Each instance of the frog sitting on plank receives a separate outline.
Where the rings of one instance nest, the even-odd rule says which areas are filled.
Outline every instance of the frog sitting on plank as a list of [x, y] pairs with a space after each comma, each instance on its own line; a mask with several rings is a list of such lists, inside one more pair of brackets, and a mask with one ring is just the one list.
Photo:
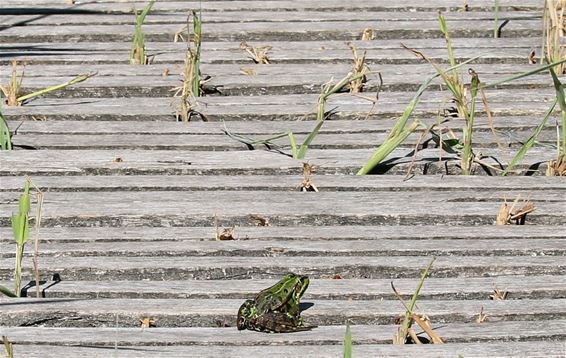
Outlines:
[[262, 332], [277, 333], [283, 333], [310, 330], [308, 329], [314, 328], [305, 326], [299, 310], [300, 300], [309, 285], [309, 278], [305, 276], [300, 276], [293, 273], [287, 273], [281, 280], [274, 285], [261, 291], [253, 300], [246, 300], [239, 309], [237, 319], [237, 326], [238, 330], [248, 329]]

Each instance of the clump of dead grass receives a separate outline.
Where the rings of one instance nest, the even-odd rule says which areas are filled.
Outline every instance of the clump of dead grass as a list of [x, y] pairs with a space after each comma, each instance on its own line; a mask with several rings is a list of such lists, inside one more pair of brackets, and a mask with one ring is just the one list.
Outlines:
[[11, 77], [9, 83], [5, 85], [0, 85], [0, 89], [6, 98], [6, 104], [9, 106], [21, 106], [27, 101], [39, 96], [55, 91], [60, 90], [75, 84], [82, 82], [95, 75], [97, 73], [79, 75], [69, 81], [62, 84], [52, 86], [27, 94], [23, 94], [23, 85], [22, 85], [25, 73], [25, 67], [27, 63], [26, 61], [21, 62], [22, 68], [21, 72], [18, 76], [18, 62], [15, 60], [11, 60]]
[[524, 225], [525, 223], [527, 214], [533, 212], [536, 208], [534, 204], [528, 200], [522, 202], [522, 205], [518, 208], [515, 207], [519, 204], [519, 196], [514, 201], [510, 208], [506, 200], [502, 203], [497, 214], [496, 221], [496, 225], [509, 225], [513, 224], [520, 225]]
[[235, 239], [235, 226], [233, 226], [229, 228], [220, 228], [218, 224], [218, 219], [216, 215], [214, 216], [215, 230], [215, 240], [220, 241], [236, 240]]
[[429, 337], [429, 342], [436, 344], [440, 344], [444, 343], [441, 337], [435, 332], [430, 323], [430, 319], [424, 314], [419, 314], [414, 311], [419, 294], [430, 269], [435, 260], [434, 257], [423, 271], [420, 280], [409, 304], [405, 303], [401, 296], [394, 286], [392, 281], [391, 286], [396, 296], [405, 308], [406, 309], [405, 316], [393, 339], [393, 344], [402, 345], [412, 342], [415, 344], [422, 344], [421, 340], [416, 333], [412, 326], [415, 322]]
[[244, 40], [240, 44], [240, 48], [248, 54], [250, 59], [251, 59], [257, 64], [269, 64], [270, 62], [268, 55], [269, 52], [272, 48], [272, 46], [256, 46], [256, 47], [248, 45]]
[[354, 61], [353, 66], [351, 72], [356, 78], [356, 79], [348, 83], [347, 87], [349, 88], [349, 93], [358, 93], [363, 91], [363, 88], [367, 80], [366, 74], [370, 73], [370, 70], [366, 63], [366, 55], [368, 51], [364, 50], [361, 57], [358, 55], [358, 50], [353, 43], [347, 43], [352, 52]]
[[303, 162], [303, 179], [301, 184], [300, 185], [300, 191], [303, 192], [318, 192], [318, 188], [312, 183], [311, 179], [311, 175], [313, 171], [314, 167], [307, 162]]
[[[540, 58], [547, 56], [548, 62], [556, 62], [566, 58], [566, 52], [561, 40], [564, 36], [565, 29], [564, 24], [566, 19], [564, 14], [566, 7], [566, 0], [545, 0], [543, 18], [543, 29], [544, 33], [541, 53], [546, 54]], [[556, 73], [560, 75], [565, 73], [565, 64], [561, 64], [555, 67]]]

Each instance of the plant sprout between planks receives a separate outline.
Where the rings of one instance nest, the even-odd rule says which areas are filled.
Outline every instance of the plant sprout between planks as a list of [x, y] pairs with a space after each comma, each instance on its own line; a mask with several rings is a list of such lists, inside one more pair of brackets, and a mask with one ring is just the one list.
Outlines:
[[9, 106], [21, 106], [27, 101], [39, 96], [71, 86], [82, 82], [97, 74], [95, 73], [78, 75], [74, 78], [62, 84], [52, 86], [27, 94], [23, 94], [23, 88], [22, 84], [24, 78], [26, 62], [22, 62], [22, 71], [18, 80], [17, 68], [18, 64], [16, 60], [12, 60], [11, 63], [12, 69], [10, 82], [6, 85], [0, 85], [0, 89], [6, 98], [6, 104]]
[[174, 97], [178, 97], [180, 101], [179, 107], [176, 111], [176, 117], [178, 121], [189, 122], [193, 115], [199, 115], [205, 121], [207, 121], [206, 116], [194, 108], [198, 105], [196, 98], [201, 96], [203, 93], [202, 87], [204, 82], [202, 82], [200, 65], [201, 57], [202, 27], [202, 16], [194, 11], [192, 13], [192, 36], [191, 33], [191, 15], [188, 16], [186, 29], [187, 33], [187, 47], [182, 74], [182, 83], [180, 87], [173, 89], [175, 92]]
[[16, 244], [16, 253], [14, 275], [14, 291], [4, 286], [0, 285], [0, 293], [10, 297], [21, 297], [22, 268], [22, 264], [25, 245], [29, 239], [30, 231], [30, 221], [29, 216], [31, 200], [30, 186], [34, 186], [37, 199], [35, 222], [35, 229], [34, 252], [32, 260], [33, 264], [35, 278], [36, 296], [40, 297], [39, 286], [39, 267], [38, 263], [39, 249], [39, 232], [41, 220], [41, 215], [43, 203], [43, 193], [36, 186], [32, 184], [31, 179], [27, 178], [25, 184], [23, 193], [19, 195], [18, 205], [18, 213], [13, 213], [11, 219], [13, 233]]
[[150, 64], [151, 60], [146, 54], [144, 34], [143, 35], [142, 26], [146, 17], [150, 11], [154, 4], [156, 0], [151, 0], [143, 9], [139, 14], [134, 5], [132, 9], [135, 17], [135, 23], [134, 36], [132, 42], [130, 53], [130, 64], [139, 64], [146, 65]]

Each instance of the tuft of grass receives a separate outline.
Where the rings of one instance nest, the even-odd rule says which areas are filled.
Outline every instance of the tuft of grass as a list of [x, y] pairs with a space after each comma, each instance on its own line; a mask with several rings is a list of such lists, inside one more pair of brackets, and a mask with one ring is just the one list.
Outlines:
[[[30, 178], [26, 178], [23, 193], [19, 195], [18, 206], [18, 212], [12, 214], [11, 221], [14, 238], [16, 245], [16, 254], [14, 274], [14, 290], [12, 291], [6, 287], [0, 285], [0, 293], [10, 297], [21, 297], [22, 262], [25, 245], [29, 239], [29, 217], [31, 197], [30, 190], [32, 183]], [[38, 199], [38, 204], [36, 208], [35, 227], [35, 238], [34, 267], [37, 291], [39, 289], [39, 267], [38, 269], [39, 233], [43, 196], [40, 190], [34, 184]], [[39, 297], [39, 290], [37, 294]]]
[[496, 219], [496, 225], [508, 225], [513, 224], [520, 225], [524, 225], [526, 220], [526, 215], [536, 209], [535, 205], [529, 201], [523, 201], [523, 204], [520, 208], [516, 209], [515, 208], [519, 201], [519, 196], [514, 201], [510, 208], [505, 199], [503, 203], [502, 203], [497, 214]]
[[367, 41], [374, 40], [376, 37], [376, 32], [374, 29], [370, 28], [367, 28], [362, 31], [361, 41]]
[[317, 135], [325, 120], [329, 115], [326, 111], [326, 104], [330, 96], [343, 91], [348, 86], [364, 77], [367, 73], [356, 73], [350, 72], [341, 80], [334, 84], [333, 85], [331, 80], [322, 86], [321, 94], [319, 96], [317, 108], [317, 123], [299, 148], [292, 132], [288, 132], [288, 137], [291, 144], [292, 157], [295, 159], [304, 159], [309, 146]]
[[439, 344], [443, 343], [442, 339], [435, 333], [430, 325], [428, 318], [424, 315], [419, 315], [414, 313], [414, 309], [421, 289], [431, 267], [435, 260], [434, 257], [423, 271], [419, 282], [408, 305], [404, 302], [400, 295], [391, 281], [391, 286], [396, 296], [406, 309], [405, 316], [393, 340], [393, 344], [402, 345], [407, 343], [411, 338], [415, 344], [419, 344], [420, 341], [415, 332], [411, 327], [413, 323], [417, 323], [423, 331], [424, 330], [429, 336], [433, 343]]
[[134, 5], [132, 9], [135, 17], [135, 25], [134, 36], [132, 42], [130, 54], [130, 64], [141, 64], [146, 65], [150, 63], [149, 57], [145, 54], [145, 44], [144, 35], [142, 30], [142, 26], [145, 20], [145, 18], [148, 14], [153, 6], [156, 0], [151, 0], [143, 9], [139, 14]]
[[251, 59], [257, 64], [269, 64], [270, 62], [268, 57], [268, 53], [272, 48], [272, 46], [258, 46], [256, 47], [248, 45], [244, 40], [240, 44], [240, 48], [248, 54], [250, 59]]
[[[188, 31], [187, 42], [187, 48], [182, 75], [182, 85], [176, 89], [175, 97], [180, 97], [180, 106], [176, 114], [177, 121], [189, 122], [193, 115], [200, 115], [201, 118], [206, 121], [206, 116], [194, 109], [197, 104], [196, 98], [202, 96], [202, 85], [200, 65], [202, 34], [202, 20], [201, 15], [193, 11], [187, 20], [187, 27]], [[190, 31], [191, 15], [193, 28], [192, 37]]]
[[[270, 147], [279, 148], [279, 146], [273, 143], [274, 140], [286, 137], [289, 139], [291, 150], [291, 156], [295, 159], [301, 160], [305, 158], [309, 146], [316, 137], [325, 121], [331, 115], [326, 110], [326, 104], [330, 96], [339, 93], [344, 92], [351, 83], [365, 76], [365, 74], [355, 74], [350, 72], [341, 80], [335, 83], [331, 80], [323, 85], [318, 100], [316, 118], [316, 124], [307, 137], [299, 147], [294, 134], [290, 131], [283, 133], [276, 134], [268, 138], [262, 139], [254, 139], [230, 132], [224, 125], [224, 133], [230, 137], [245, 144], [252, 150], [254, 145], [262, 144]], [[376, 100], [361, 97], [375, 103]]]
[[411, 100], [383, 143], [378, 146], [364, 166], [357, 172], [357, 175], [366, 175], [372, 171], [396, 148], [413, 132], [422, 125], [418, 120], [413, 121], [408, 127], [406, 126], [410, 117], [419, 103], [421, 97], [425, 91], [437, 77], [441, 76], [469, 63], [476, 60], [478, 56], [451, 67], [445, 70], [440, 69], [440, 71], [430, 77], [423, 82]]
[[[543, 18], [543, 36], [541, 54], [541, 62], [545, 56], [548, 58], [548, 62], [556, 62], [566, 58], [566, 52], [561, 40], [564, 35], [565, 29], [564, 29], [566, 1], [562, 0], [545, 0]], [[565, 73], [565, 67], [563, 63], [562, 65], [556, 67], [556, 72], [561, 75]]]
[[557, 138], [557, 160], [549, 162], [549, 167], [553, 166], [559, 171], [547, 170], [547, 175], [555, 173], [560, 173], [560, 163], [566, 162], [566, 97], [563, 84], [560, 81], [553, 67], [565, 64], [566, 58], [559, 61], [551, 63], [512, 77], [497, 83], [488, 85], [489, 86], [495, 86], [502, 82], [505, 82], [524, 77], [547, 70], [549, 70], [552, 77], [556, 96], [554, 100], [545, 114], [542, 120], [536, 128], [534, 132], [503, 171], [502, 175], [506, 175], [511, 172], [514, 167], [519, 163], [529, 149], [533, 146], [553, 112], [557, 104], [560, 106], [561, 114], [561, 122], [562, 132], [558, 131]]
[[351, 329], [349, 324], [347, 324], [344, 339], [343, 345], [344, 349], [343, 354], [343, 358], [352, 358], [352, 336]]
[[17, 60], [11, 60], [12, 68], [11, 81], [5, 86], [0, 85], [0, 89], [6, 98], [6, 104], [9, 106], [21, 106], [27, 101], [39, 96], [55, 91], [60, 90], [78, 83], [82, 82], [95, 75], [97, 73], [79, 75], [69, 81], [62, 84], [47, 87], [38, 91], [24, 95], [22, 94], [23, 90], [22, 84], [24, 76], [26, 62], [22, 63], [22, 71], [18, 80], [17, 67]]

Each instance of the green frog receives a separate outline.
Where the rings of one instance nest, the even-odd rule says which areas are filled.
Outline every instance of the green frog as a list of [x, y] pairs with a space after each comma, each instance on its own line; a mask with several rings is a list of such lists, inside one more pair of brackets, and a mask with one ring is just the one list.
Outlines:
[[290, 272], [274, 285], [261, 291], [253, 300], [246, 300], [239, 309], [237, 319], [237, 326], [238, 330], [248, 329], [262, 332], [281, 333], [309, 330], [314, 327], [305, 327], [299, 308], [300, 299], [306, 290], [309, 284], [309, 278], [305, 276], [300, 276]]

